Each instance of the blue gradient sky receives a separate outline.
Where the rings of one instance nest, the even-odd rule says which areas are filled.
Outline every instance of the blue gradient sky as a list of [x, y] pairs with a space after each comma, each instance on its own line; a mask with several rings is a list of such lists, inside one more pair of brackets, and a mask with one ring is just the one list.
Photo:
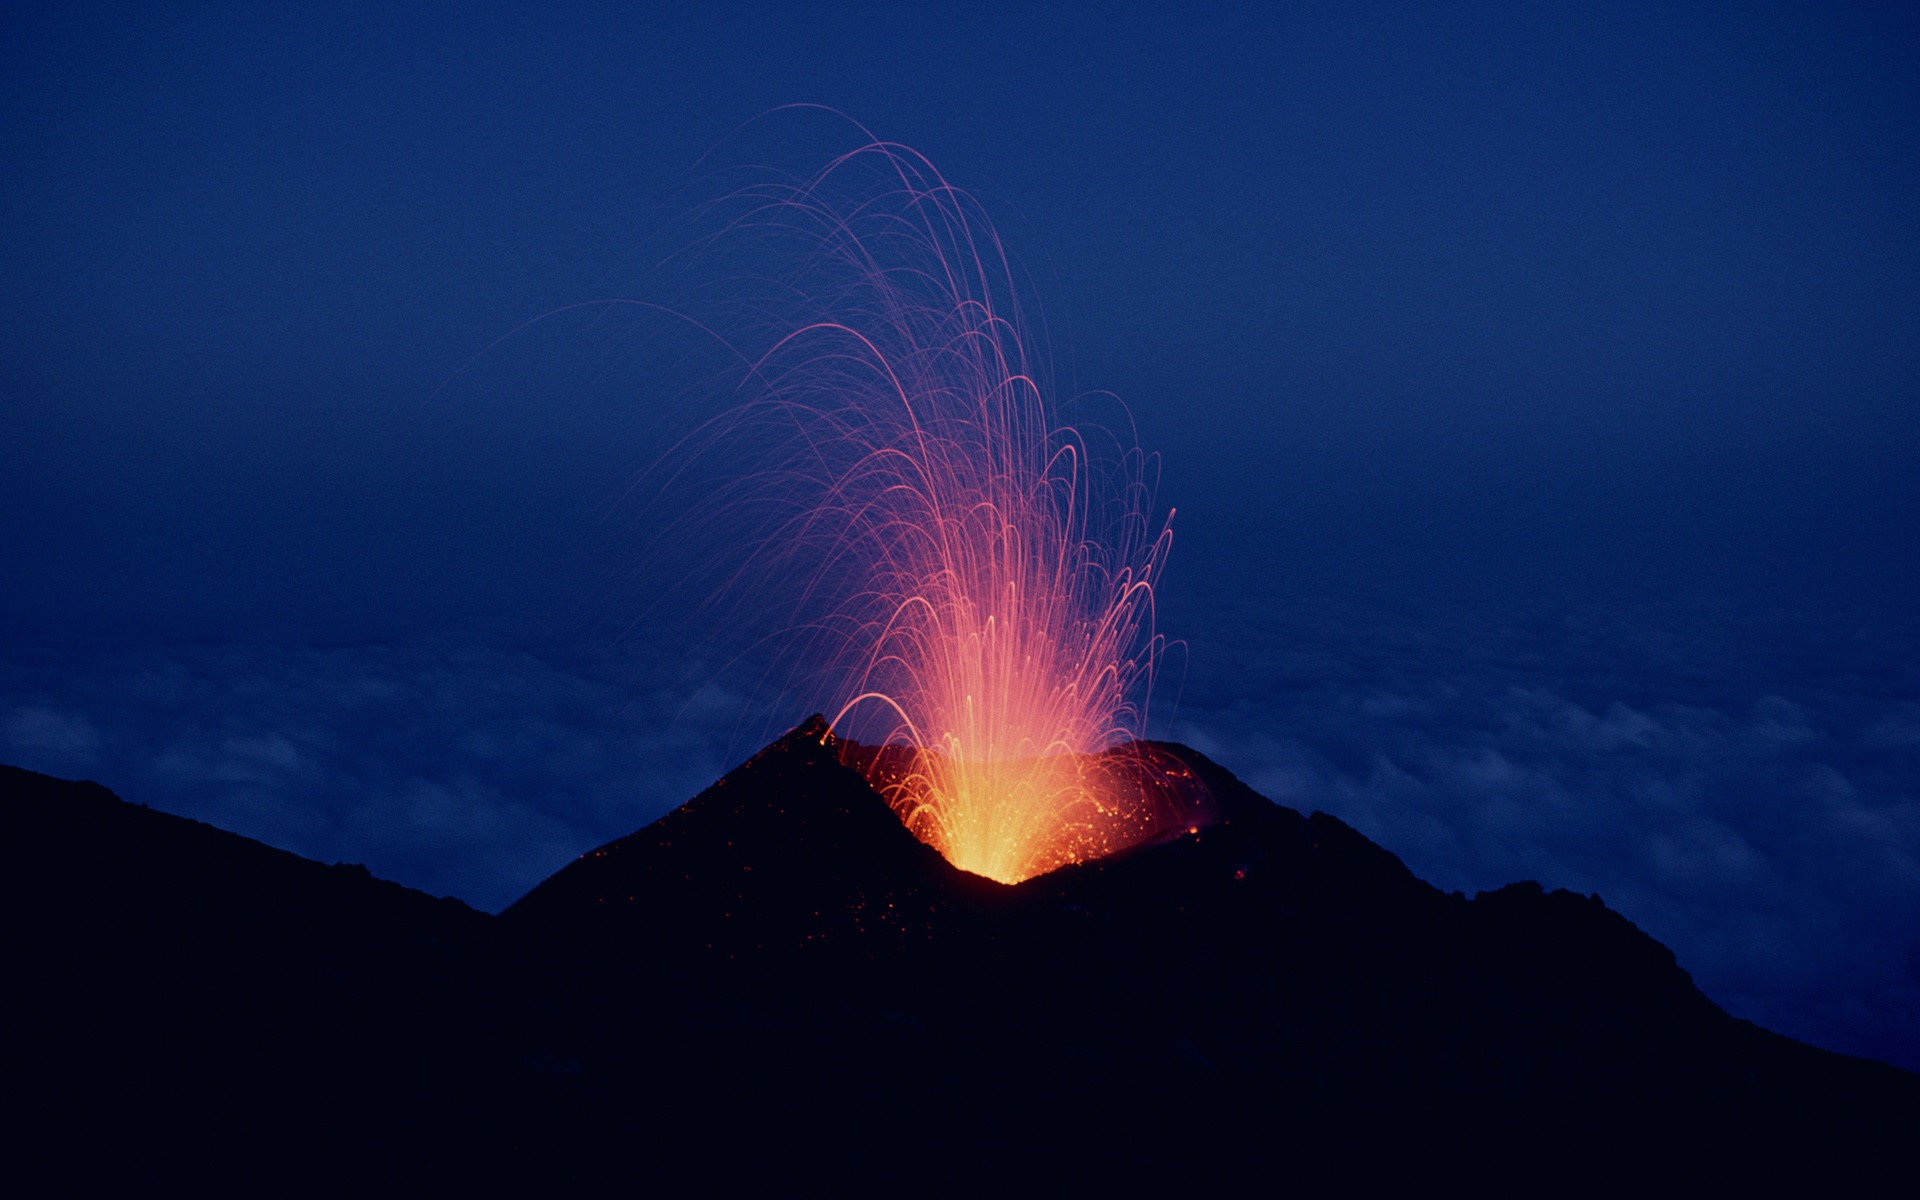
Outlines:
[[732, 132], [777, 105], [823, 103], [919, 150], [982, 201], [1036, 288], [1063, 392], [1115, 390], [1164, 464], [1161, 500], [1180, 509], [1162, 625], [1191, 644], [1177, 732], [1284, 802], [1344, 815], [1444, 887], [1490, 887], [1522, 875], [1601, 894], [1674, 947], [1720, 1002], [1804, 1037], [1920, 1065], [1920, 737], [1914, 637], [1920, 553], [1920, 23], [1909, 5], [1597, 5], [1575, 16], [1519, 3], [1364, 6], [833, 6], [829, 13], [732, 6], [343, 6], [297, 15], [238, 5], [78, 5], [5, 17], [0, 209], [0, 759], [103, 780], [128, 795], [496, 907], [565, 858], [682, 800], [743, 750], [740, 716], [668, 639], [615, 638], [633, 615], [631, 531], [601, 523], [610, 499], [703, 399], [699, 366], [650, 325], [578, 315], [497, 340], [563, 305], [614, 297], [673, 301], [691, 283], [665, 270], [713, 159], [850, 149], [846, 125], [805, 112]]

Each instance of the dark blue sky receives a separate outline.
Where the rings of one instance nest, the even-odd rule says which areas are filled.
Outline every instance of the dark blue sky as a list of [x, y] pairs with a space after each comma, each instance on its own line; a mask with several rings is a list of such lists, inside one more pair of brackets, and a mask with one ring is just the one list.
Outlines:
[[[1642, 579], [1913, 586], [1920, 477], [1916, 29], [1911, 8], [1605, 6], [1583, 17], [1544, 16], [1533, 5], [1340, 6], [1265, 15], [879, 6], [829, 14], [716, 9], [704, 17], [628, 5], [533, 13], [473, 6], [282, 16], [249, 6], [16, 13], [7, 39], [4, 364], [8, 430], [5, 554], [32, 577], [15, 602], [66, 610], [60, 578], [190, 611], [234, 594], [275, 609], [410, 603], [430, 579], [384, 594], [346, 579], [371, 560], [405, 574], [424, 542], [444, 557], [432, 575], [508, 595], [495, 541], [456, 536], [490, 493], [534, 546], [581, 500], [568, 486], [619, 462], [574, 448], [630, 446], [646, 435], [648, 393], [669, 385], [637, 368], [624, 382], [630, 404], [589, 410], [500, 381], [427, 399], [472, 353], [529, 318], [572, 301], [650, 294], [700, 158], [752, 115], [795, 100], [827, 104], [920, 151], [986, 202], [1040, 289], [1066, 387], [1120, 392], [1167, 463], [1164, 497], [1182, 508], [1182, 570], [1196, 586], [1251, 571], [1261, 585]], [[846, 133], [795, 119], [795, 153], [842, 148]], [[450, 423], [473, 446], [447, 453]]]
[[1494, 886], [1520, 874], [1595, 889], [1676, 948], [1722, 1002], [1810, 1037], [1919, 1062], [1920, 929], [1920, 754], [1913, 632], [1920, 532], [1920, 20], [1910, 5], [1598, 5], [1578, 14], [1518, 3], [1363, 6], [832, 6], [359, 7], [291, 15], [248, 6], [72, 6], [4, 18], [0, 296], [0, 758], [106, 781], [126, 794], [497, 906], [561, 859], [654, 813], [728, 765], [726, 703], [607, 635], [630, 618], [618, 591], [637, 541], [598, 517], [701, 398], [702, 376], [655, 327], [581, 310], [497, 339], [565, 305], [616, 297], [674, 302], [693, 283], [657, 265], [682, 246], [705, 166], [761, 152], [806, 161], [852, 147], [848, 126], [816, 112], [740, 124], [790, 102], [823, 103], [920, 152], [982, 201], [1034, 285], [1064, 390], [1113, 389], [1165, 461], [1160, 500], [1181, 510], [1162, 624], [1192, 643], [1182, 732], [1285, 802], [1346, 815], [1445, 886]]

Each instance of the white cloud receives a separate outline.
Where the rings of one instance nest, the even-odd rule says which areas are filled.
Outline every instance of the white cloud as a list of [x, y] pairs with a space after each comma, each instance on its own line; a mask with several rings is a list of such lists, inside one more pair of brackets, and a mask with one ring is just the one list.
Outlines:
[[26, 702], [8, 708], [0, 722], [0, 746], [10, 763], [43, 762], [50, 771], [88, 771], [99, 761], [102, 740], [93, 725], [83, 715], [46, 703]]

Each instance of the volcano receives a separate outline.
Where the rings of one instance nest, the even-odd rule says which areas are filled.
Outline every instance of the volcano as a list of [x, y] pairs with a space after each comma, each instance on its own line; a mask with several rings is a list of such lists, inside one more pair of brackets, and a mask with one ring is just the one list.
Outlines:
[[816, 717], [657, 822], [569, 863], [496, 918], [119, 801], [103, 789], [0, 768], [9, 865], [7, 958], [14, 966], [7, 1069], [27, 1164], [66, 1179], [184, 1177], [248, 1187], [288, 1177], [464, 1186], [818, 1185], [913, 1192], [994, 1186], [1266, 1185], [1446, 1181], [1569, 1189], [1803, 1178], [1873, 1188], [1904, 1168], [1906, 1139], [1920, 1114], [1920, 1076], [1794, 1043], [1727, 1015], [1696, 989], [1671, 953], [1597, 899], [1522, 883], [1473, 897], [1439, 892], [1341, 821], [1276, 806], [1191, 749], [1160, 745], [1208, 796], [1204, 820], [1146, 845], [1006, 886], [956, 869], [907, 831]]

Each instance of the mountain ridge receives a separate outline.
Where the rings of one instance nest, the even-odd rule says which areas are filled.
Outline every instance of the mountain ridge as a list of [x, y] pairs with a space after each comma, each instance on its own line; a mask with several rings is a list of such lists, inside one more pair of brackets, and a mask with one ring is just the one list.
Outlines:
[[[243, 1180], [317, 1144], [346, 1146], [339, 1167], [428, 1181], [624, 1183], [660, 1171], [758, 1177], [753, 1163], [715, 1164], [719, 1140], [746, 1129], [790, 1159], [872, 1181], [917, 1167], [912, 1145], [860, 1137], [849, 1113], [899, 1113], [976, 1146], [980, 1180], [1015, 1162], [1069, 1163], [1068, 1147], [1110, 1143], [1115, 1112], [1177, 1112], [1208, 1133], [1206, 1166], [1181, 1161], [1182, 1139], [1150, 1139], [1078, 1169], [1099, 1178], [1252, 1169], [1275, 1144], [1307, 1158], [1294, 1172], [1316, 1177], [1386, 1176], [1414, 1163], [1511, 1181], [1570, 1156], [1613, 1178], [1671, 1157], [1699, 1172], [1757, 1179], [1887, 1163], [1920, 1108], [1920, 1076], [1791, 1042], [1728, 1016], [1696, 989], [1671, 952], [1595, 899], [1520, 883], [1472, 897], [1438, 891], [1337, 818], [1275, 806], [1201, 754], [1173, 746], [1218, 803], [1213, 821], [1179, 837], [1007, 886], [958, 871], [907, 832], [817, 727], [804, 724], [659, 821], [578, 857], [496, 917], [122, 802], [101, 787], [0, 770], [10, 864], [8, 953], [33, 983], [8, 1056], [16, 1082], [89, 1127], [137, 1128], [149, 1158], [204, 1169], [182, 1118], [146, 1125], [84, 1081], [104, 1077], [153, 1103], [183, 1096], [256, 1140], [225, 1177]], [[174, 993], [116, 1015], [129, 976], [172, 977]], [[294, 1116], [275, 1123], [233, 1097], [250, 1089]]]

